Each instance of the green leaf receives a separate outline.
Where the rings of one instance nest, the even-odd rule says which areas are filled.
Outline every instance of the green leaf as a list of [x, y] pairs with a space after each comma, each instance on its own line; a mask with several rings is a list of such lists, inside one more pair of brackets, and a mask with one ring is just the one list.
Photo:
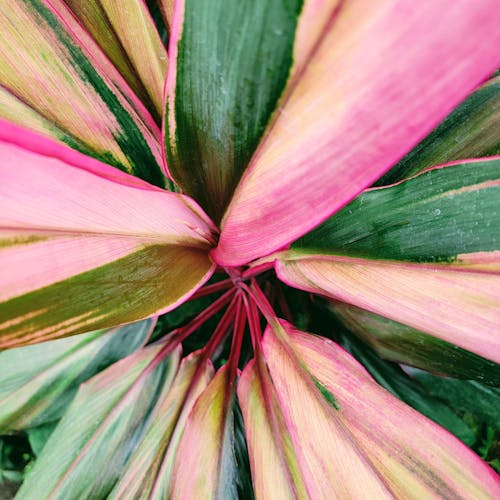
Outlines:
[[33, 452], [35, 456], [39, 456], [43, 449], [43, 448], [53, 432], [57, 425], [57, 422], [50, 422], [50, 423], [33, 428], [28, 431], [28, 437], [29, 443]]
[[428, 167], [460, 159], [486, 157], [500, 154], [500, 76], [496, 76], [474, 92], [462, 103], [431, 133], [374, 185], [381, 186], [394, 183], [419, 172]]
[[422, 262], [450, 262], [465, 254], [476, 252], [491, 252], [500, 249], [500, 158], [481, 161], [470, 161], [428, 171], [404, 182], [386, 188], [370, 189], [364, 192], [343, 209], [317, 228], [299, 240], [292, 247], [303, 249], [313, 249], [334, 253], [382, 259], [392, 259]]
[[0, 352], [0, 432], [4, 432], [35, 427], [59, 419], [73, 398], [80, 384], [113, 363], [132, 353], [147, 341], [155, 322], [150, 319], [110, 330], [103, 330]]
[[168, 345], [156, 344], [139, 351], [113, 365], [81, 386], [75, 399], [49, 439], [18, 493], [18, 499], [48, 498], [69, 500], [87, 498], [105, 498], [120, 476], [126, 461], [142, 436], [148, 423], [148, 418], [161, 389], [170, 384], [177, 370], [180, 357], [180, 349], [176, 349], [170, 356], [166, 356]]
[[426, 387], [427, 391], [435, 397], [447, 402], [450, 406], [462, 412], [469, 412], [480, 417], [486, 422], [500, 430], [500, 389], [487, 386], [476, 381], [465, 381], [442, 377], [435, 376], [428, 373], [418, 371], [412, 376], [419, 382]]
[[409, 365], [438, 374], [444, 374], [463, 379], [473, 379], [487, 384], [500, 386], [500, 365], [450, 343], [405, 325], [362, 309], [342, 303], [331, 303], [329, 308], [348, 328], [354, 334], [369, 345], [381, 357], [388, 360]]
[[220, 219], [238, 181], [260, 139], [287, 80], [292, 62], [292, 53], [297, 18], [302, 4], [301, 0], [256, 0], [249, 2], [234, 0], [187, 0], [177, 3], [178, 18], [183, 20], [170, 41], [170, 70], [167, 79], [167, 105], [165, 119], [165, 143], [168, 167], [174, 178], [188, 194], [195, 198], [216, 222]]

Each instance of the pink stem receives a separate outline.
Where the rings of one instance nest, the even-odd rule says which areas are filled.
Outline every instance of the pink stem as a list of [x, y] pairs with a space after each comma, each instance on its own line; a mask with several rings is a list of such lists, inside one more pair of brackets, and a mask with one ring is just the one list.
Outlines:
[[229, 359], [231, 380], [234, 380], [238, 366], [246, 322], [246, 317], [243, 300], [244, 294], [239, 293], [236, 309], [231, 348]]
[[262, 331], [260, 325], [259, 315], [258, 310], [251, 295], [247, 297], [252, 300], [248, 301], [246, 296], [243, 298], [247, 315], [252, 344], [253, 349], [256, 354], [259, 352], [261, 343], [262, 335]]
[[251, 278], [251, 286], [247, 287], [248, 291], [253, 299], [255, 303], [263, 315], [266, 319], [269, 324], [274, 321], [278, 318], [271, 305], [262, 291], [254, 278]]
[[219, 291], [225, 290], [231, 287], [233, 283], [231, 279], [226, 279], [221, 281], [204, 287], [197, 291], [189, 300], [193, 300]]
[[251, 278], [268, 270], [273, 268], [275, 263], [271, 262], [266, 262], [264, 263], [263, 263], [247, 269], [242, 273], [241, 278], [245, 280]]
[[239, 301], [239, 297], [234, 295], [230, 304], [214, 331], [210, 339], [206, 345], [204, 349], [204, 357], [211, 357], [215, 349], [223, 340], [226, 335], [235, 316], [235, 310], [237, 309], [237, 305]]

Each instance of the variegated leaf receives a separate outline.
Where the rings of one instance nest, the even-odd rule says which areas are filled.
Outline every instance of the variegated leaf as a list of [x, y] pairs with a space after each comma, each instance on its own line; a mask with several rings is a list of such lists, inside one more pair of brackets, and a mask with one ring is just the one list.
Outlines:
[[120, 476], [124, 465], [143, 435], [160, 391], [171, 384], [177, 370], [180, 358], [180, 349], [176, 349], [170, 356], [165, 357], [161, 352], [166, 348], [165, 344], [157, 344], [141, 350], [115, 364], [83, 385], [65, 415], [52, 434], [17, 495], [18, 499], [48, 498], [69, 500], [85, 498], [106, 498]]
[[156, 322], [151, 320], [144, 321], [109, 330], [98, 331], [30, 346], [0, 352], [0, 434], [14, 430], [21, 430], [38, 426], [55, 421], [60, 418], [68, 405], [72, 400], [80, 384], [111, 364], [132, 353], [145, 344]]
[[29, 127], [122, 170], [129, 172], [157, 185], [164, 185], [164, 179], [161, 169], [160, 131], [149, 113], [96, 43], [76, 19], [63, 0], [14, 0], [0, 5], [0, 85], [4, 88], [0, 109], [4, 118], [15, 116], [15, 109], [20, 107], [19, 101], [24, 104], [22, 113], [13, 119], [17, 124]]
[[97, 175], [95, 163], [88, 171], [49, 157], [24, 150], [13, 144], [0, 143], [0, 176], [2, 187], [0, 195], [0, 344], [2, 348], [18, 346], [67, 335], [110, 327], [165, 312], [182, 302], [211, 275], [213, 266], [207, 254], [212, 227], [210, 222], [193, 201], [186, 197], [143, 185], [136, 187], [136, 180], [107, 166]]

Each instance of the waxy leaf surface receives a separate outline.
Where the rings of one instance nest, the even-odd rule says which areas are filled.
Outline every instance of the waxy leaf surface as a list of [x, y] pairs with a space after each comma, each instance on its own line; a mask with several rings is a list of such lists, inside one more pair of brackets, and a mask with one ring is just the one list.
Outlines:
[[249, 2], [234, 0], [183, 0], [177, 2], [170, 44], [170, 62], [166, 88], [165, 143], [167, 164], [170, 174], [185, 191], [196, 199], [216, 222], [220, 219], [241, 175], [254, 151], [286, 82], [292, 61], [292, 51], [295, 28], [301, 1], [257, 0]]
[[[107, 169], [99, 176], [52, 158], [29, 152], [9, 143], [0, 143], [0, 177], [2, 184], [0, 202], [0, 347], [13, 347], [67, 335], [109, 327], [141, 319], [174, 308], [208, 278], [214, 268], [207, 255], [211, 233], [211, 223], [190, 198], [153, 188], [136, 187], [106, 177]], [[118, 173], [117, 179], [128, 179], [127, 175]]]
[[339, 415], [340, 408], [333, 394], [312, 373], [312, 366], [305, 366], [283, 338], [288, 327], [277, 324], [265, 334], [263, 350], [263, 361], [250, 363], [245, 369], [239, 384], [238, 393], [244, 419], [256, 498], [333, 498], [337, 497], [356, 498], [384, 498], [390, 496], [383, 479], [373, 467], [363, 450], [356, 443]]
[[[289, 83], [275, 119], [267, 131], [239, 184], [221, 223], [222, 231], [219, 245], [212, 255], [222, 265], [239, 265], [277, 250], [307, 232], [343, 206], [384, 173], [450, 112], [475, 86], [497, 68], [500, 13], [494, 0], [486, 0], [472, 3], [467, 0], [455, 1], [452, 6], [445, 0], [421, 2], [417, 5], [410, 0], [385, 0], [381, 2], [366, 0], [347, 0], [334, 9], [324, 30], [318, 33], [315, 47], [304, 66]], [[439, 18], [439, 29], [428, 29]]]
[[[36, 130], [87, 154], [158, 185], [163, 185], [164, 180], [161, 169], [160, 131], [149, 113], [96, 43], [75, 18], [67, 5], [61, 0], [14, 0], [0, 5], [0, 86], [25, 104], [25, 112], [14, 122], [30, 127], [33, 121], [31, 117], [25, 124], [24, 115], [40, 115]], [[0, 109], [4, 118], [15, 113], [10, 107], [20, 105], [13, 99], [3, 100]], [[53, 124], [39, 129], [42, 118]]]
[[296, 253], [276, 264], [276, 269], [279, 277], [288, 285], [350, 304], [409, 326], [496, 362], [500, 362], [500, 344], [498, 340], [498, 326], [500, 322], [500, 282], [498, 274], [445, 264], [420, 264], [346, 257], [342, 256], [301, 254]]
[[[243, 373], [239, 387], [239, 394], [244, 416], [255, 488], [257, 498], [432, 498], [493, 498], [500, 490], [500, 483], [494, 471], [449, 433], [392, 396], [373, 381], [362, 366], [340, 347], [328, 340], [294, 330], [290, 325], [283, 322], [266, 331], [263, 344], [265, 366], [249, 365]], [[268, 440], [261, 439], [261, 428], [275, 430]], [[305, 487], [306, 491], [301, 491], [296, 485]], [[295, 465], [289, 457], [295, 458]]]
[[[500, 492], [500, 482], [496, 473], [465, 446], [447, 432], [382, 389], [369, 377], [364, 368], [342, 349], [331, 341], [308, 334], [288, 329], [291, 342], [299, 357], [318, 380], [334, 395], [340, 408], [335, 416], [348, 430], [356, 444], [369, 458], [373, 468], [377, 470], [391, 493], [390, 497], [403, 498], [495, 498]], [[351, 473], [360, 480], [357, 470]]]
[[155, 324], [154, 320], [146, 320], [114, 329], [88, 333], [77, 336], [0, 352], [0, 433], [15, 430], [21, 430], [49, 423], [59, 419], [74, 396], [80, 384], [108, 366], [137, 350], [146, 342]]
[[18, 493], [19, 499], [46, 498], [70, 500], [84, 498], [106, 498], [121, 474], [122, 469], [136, 444], [142, 437], [157, 396], [164, 385], [168, 386], [176, 373], [180, 357], [180, 349], [174, 350], [171, 355], [166, 357], [160, 354], [165, 345], [157, 344], [140, 351], [113, 365], [83, 385], [67, 412], [54, 431]]
[[420, 262], [454, 262], [494, 271], [499, 269], [500, 255], [500, 157], [478, 160], [467, 160], [439, 168], [431, 169], [412, 178], [389, 187], [366, 190], [342, 210], [331, 217], [324, 223], [293, 244], [291, 248], [381, 259]]

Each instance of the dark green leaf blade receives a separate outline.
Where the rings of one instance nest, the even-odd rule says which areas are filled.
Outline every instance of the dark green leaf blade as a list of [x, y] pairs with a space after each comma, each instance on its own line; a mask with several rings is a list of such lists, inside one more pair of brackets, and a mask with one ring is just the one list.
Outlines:
[[459, 255], [477, 252], [491, 252], [500, 249], [500, 158], [468, 161], [445, 167], [432, 169], [401, 183], [384, 188], [366, 190], [342, 210], [294, 244], [295, 248], [320, 250], [333, 253], [384, 259], [424, 262], [453, 262]]
[[171, 61], [167, 81], [167, 106], [165, 118], [165, 146], [169, 171], [185, 192], [195, 198], [216, 222], [220, 219], [236, 185], [261, 136], [287, 80], [292, 62], [292, 52], [297, 18], [302, 4], [301, 0], [256, 0], [249, 2], [234, 0], [186, 0], [177, 4], [178, 18], [183, 14], [183, 25], [174, 27], [170, 48]]

